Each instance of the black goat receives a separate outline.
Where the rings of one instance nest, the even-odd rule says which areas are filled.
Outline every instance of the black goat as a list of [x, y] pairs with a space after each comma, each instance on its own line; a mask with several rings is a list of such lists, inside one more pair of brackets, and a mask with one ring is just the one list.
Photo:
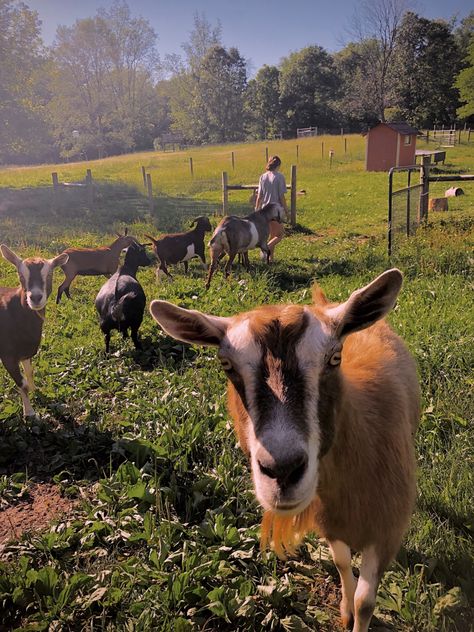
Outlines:
[[193, 224], [195, 228], [188, 232], [165, 235], [159, 239], [146, 235], [153, 243], [153, 248], [159, 262], [157, 274], [161, 271], [172, 278], [167, 268], [168, 264], [184, 263], [185, 274], [188, 270], [188, 261], [195, 256], [199, 257], [204, 265], [206, 264], [205, 256], [204, 237], [206, 232], [212, 232], [212, 227], [208, 218], [204, 216], [200, 216], [194, 220]]
[[104, 283], [96, 297], [95, 305], [100, 317], [100, 327], [105, 336], [106, 353], [109, 352], [111, 330], [116, 329], [122, 333], [124, 340], [128, 335], [128, 329], [131, 328], [131, 336], [136, 349], [141, 349], [141, 344], [138, 338], [138, 330], [142, 322], [146, 301], [146, 297], [142, 287], [135, 277], [139, 266], [147, 266], [152, 263], [145, 250], [144, 246], [134, 242], [127, 249], [124, 262], [113, 276]]

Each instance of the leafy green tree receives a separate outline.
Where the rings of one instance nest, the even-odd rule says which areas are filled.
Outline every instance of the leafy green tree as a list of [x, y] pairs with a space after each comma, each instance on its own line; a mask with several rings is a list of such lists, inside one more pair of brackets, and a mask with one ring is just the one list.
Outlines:
[[456, 80], [455, 84], [459, 91], [460, 95], [460, 100], [465, 104], [457, 109], [458, 115], [463, 119], [472, 119], [474, 116], [474, 39], [469, 47], [467, 60], [468, 66], [460, 72]]
[[45, 105], [50, 96], [43, 81], [44, 71], [48, 69], [40, 34], [40, 25], [37, 14], [22, 3], [15, 0], [0, 0], [0, 162], [31, 162], [54, 158], [55, 154], [51, 149], [52, 144]]
[[282, 109], [280, 99], [280, 72], [278, 68], [273, 66], [264, 65], [257, 73], [254, 79], [249, 81], [245, 95], [245, 105], [246, 127], [247, 131], [251, 138], [263, 139], [270, 138], [276, 134], [280, 133], [284, 125]]
[[145, 19], [132, 18], [128, 6], [123, 2], [115, 2], [110, 11], [99, 10], [96, 16], [76, 21], [72, 27], [59, 27], [53, 52], [56, 68], [52, 83], [53, 98], [50, 105], [50, 109], [62, 155], [73, 156], [81, 153], [91, 157], [152, 146], [152, 141], [155, 135], [155, 121], [160, 112], [154, 84], [154, 77], [158, 62], [155, 47], [156, 34]]
[[437, 124], [449, 124], [456, 119], [456, 109], [459, 105], [457, 89], [452, 84], [460, 66], [459, 50], [450, 25], [442, 20], [429, 20], [409, 11], [404, 17], [397, 36], [397, 47], [394, 63], [395, 70], [394, 81], [395, 96], [394, 103], [400, 116], [416, 126], [427, 127]]
[[243, 139], [243, 123], [244, 119], [243, 110], [244, 93], [247, 80], [246, 61], [240, 54], [237, 48], [227, 49], [217, 46], [210, 49], [203, 59], [199, 68], [197, 79], [194, 89], [194, 117], [196, 133], [202, 142], [225, 142]]
[[337, 125], [337, 114], [335, 108], [335, 104], [338, 88], [338, 82], [333, 59], [322, 47], [314, 45], [293, 53], [282, 61], [280, 69], [280, 95], [282, 106], [286, 121], [286, 128], [288, 132], [295, 133], [297, 127], [317, 126], [328, 127]]

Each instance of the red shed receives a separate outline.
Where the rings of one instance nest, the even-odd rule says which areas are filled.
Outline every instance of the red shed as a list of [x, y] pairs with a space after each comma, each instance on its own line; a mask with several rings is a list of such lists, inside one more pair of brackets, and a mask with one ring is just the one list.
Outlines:
[[416, 138], [419, 131], [405, 122], [380, 122], [367, 132], [366, 153], [366, 171], [387, 171], [393, 167], [415, 165]]

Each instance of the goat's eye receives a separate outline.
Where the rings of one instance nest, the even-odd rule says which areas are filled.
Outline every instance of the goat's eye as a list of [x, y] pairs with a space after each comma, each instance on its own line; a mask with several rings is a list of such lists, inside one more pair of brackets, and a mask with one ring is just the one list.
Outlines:
[[340, 350], [332, 353], [329, 359], [328, 364], [332, 366], [336, 366], [340, 364], [341, 362], [341, 352]]
[[219, 360], [223, 369], [226, 371], [228, 371], [232, 369], [233, 367], [231, 362], [228, 358], [224, 357], [219, 357]]

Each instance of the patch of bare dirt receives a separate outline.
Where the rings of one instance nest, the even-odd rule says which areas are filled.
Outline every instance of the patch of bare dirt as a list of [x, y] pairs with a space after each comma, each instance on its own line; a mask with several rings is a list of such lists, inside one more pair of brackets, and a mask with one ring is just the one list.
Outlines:
[[0, 552], [3, 545], [13, 539], [19, 539], [23, 533], [42, 530], [47, 527], [52, 520], [71, 511], [75, 504], [75, 501], [62, 496], [57, 486], [51, 483], [35, 483], [30, 487], [28, 498], [13, 506], [8, 507], [0, 512]]

